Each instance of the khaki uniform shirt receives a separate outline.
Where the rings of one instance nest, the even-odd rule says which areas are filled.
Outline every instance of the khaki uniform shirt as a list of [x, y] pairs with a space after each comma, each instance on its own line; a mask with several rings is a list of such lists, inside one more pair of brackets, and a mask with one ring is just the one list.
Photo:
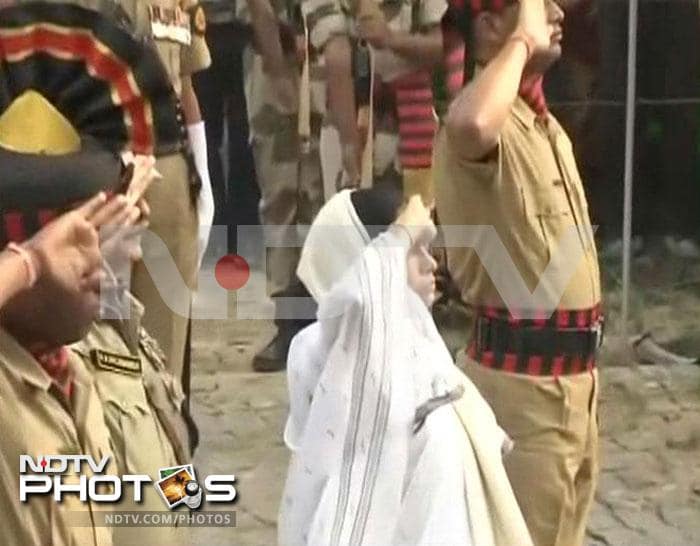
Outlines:
[[[133, 22], [137, 33], [142, 36], [154, 39], [155, 44], [177, 94], [180, 95], [182, 90], [182, 77], [189, 76], [208, 67], [211, 63], [211, 59], [204, 35], [206, 24], [202, 10], [196, 9], [197, 4], [196, 0], [118, 0]], [[171, 15], [181, 10], [189, 13], [191, 18], [190, 33], [175, 32], [175, 26], [169, 19]], [[158, 32], [154, 32], [158, 17], [151, 14], [160, 12], [152, 8], [163, 8], [163, 18], [167, 21], [164, 28]], [[185, 38], [189, 34], [190, 44]]]
[[[103, 406], [105, 419], [110, 432], [117, 467], [120, 474], [148, 474], [155, 483], [159, 480], [159, 469], [191, 463], [186, 428], [181, 412], [184, 395], [180, 384], [164, 367], [164, 356], [157, 344], [140, 325], [144, 307], [133, 297], [130, 320], [97, 321], [84, 339], [70, 347], [83, 361], [94, 379], [98, 394]], [[114, 546], [153, 544], [189, 544], [187, 529], [167, 527], [119, 527], [114, 530]], [[116, 509], [128, 511], [165, 511], [167, 507], [152, 484], [144, 484], [143, 489], [143, 502], [135, 505], [130, 493]]]
[[[434, 160], [437, 214], [444, 226], [493, 226], [501, 241], [530, 292], [535, 289], [553, 254], [559, 251], [559, 242], [572, 228], [577, 233], [572, 242], [583, 255], [569, 281], [564, 267], [561, 283], [566, 287], [557, 308], [568, 310], [591, 308], [600, 302], [601, 296], [599, 267], [586, 198], [569, 138], [554, 117], [549, 114], [547, 126], [537, 119], [534, 111], [518, 96], [501, 133], [495, 159], [484, 162], [465, 161], [458, 153], [459, 142], [451, 142], [444, 128], [438, 135]], [[474, 248], [456, 248], [446, 240], [449, 271], [460, 288], [464, 302], [469, 304], [503, 307], [504, 302]]]
[[[206, 22], [203, 18], [203, 11], [198, 10], [196, 0], [116, 0], [129, 17], [137, 34], [142, 37], [153, 38], [158, 51], [176, 92], [180, 96], [182, 89], [182, 78], [207, 68], [211, 63], [211, 59], [204, 35]], [[69, 0], [70, 3], [98, 11], [103, 11], [108, 3], [103, 0]], [[183, 14], [189, 14], [190, 22], [189, 30], [182, 22]], [[34, 0], [18, 0], [18, 3], [36, 1]], [[180, 17], [180, 29], [175, 21]], [[60, 3], [63, 0], [48, 0]], [[188, 35], [191, 39], [186, 44]], [[159, 29], [154, 34], [154, 28]]]
[[[109, 432], [104, 422], [102, 408], [91, 377], [79, 359], [71, 358], [69, 363], [74, 375], [73, 394], [67, 398], [35, 359], [6, 332], [0, 328], [0, 428], [2, 435], [0, 446], [0, 513], [2, 517], [0, 528], [0, 544], [6, 546], [108, 546], [112, 544], [111, 528], [96, 525], [102, 523], [99, 511], [110, 510], [112, 505], [81, 502], [76, 494], [65, 494], [61, 503], [55, 501], [53, 495], [31, 496], [25, 504], [19, 502], [19, 457], [24, 454], [36, 457], [43, 455], [80, 454], [91, 455], [98, 464], [104, 455], [112, 455], [109, 443]], [[77, 475], [65, 474], [62, 483], [77, 482]], [[106, 474], [115, 474], [111, 461], [106, 470]], [[89, 469], [84, 465], [82, 474], [90, 476]]]

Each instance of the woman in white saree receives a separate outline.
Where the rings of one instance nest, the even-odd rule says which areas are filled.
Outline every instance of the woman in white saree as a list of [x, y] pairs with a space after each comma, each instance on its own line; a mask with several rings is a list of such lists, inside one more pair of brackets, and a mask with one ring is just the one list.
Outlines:
[[[385, 221], [371, 222], [372, 210], [361, 219], [348, 190], [334, 196], [320, 212], [309, 233], [297, 273], [319, 304], [318, 321], [298, 334], [291, 344], [288, 363], [290, 410], [284, 440], [293, 453], [280, 510], [279, 546], [528, 546], [532, 544], [500, 459], [508, 438], [496, 424], [492, 411], [469, 380], [456, 368], [428, 312], [434, 293], [434, 264], [427, 248], [436, 231], [419, 197], [411, 199], [391, 227], [372, 240], [366, 224], [391, 224], [396, 211]], [[373, 189], [362, 195], [361, 190], [354, 197], [371, 203]]]

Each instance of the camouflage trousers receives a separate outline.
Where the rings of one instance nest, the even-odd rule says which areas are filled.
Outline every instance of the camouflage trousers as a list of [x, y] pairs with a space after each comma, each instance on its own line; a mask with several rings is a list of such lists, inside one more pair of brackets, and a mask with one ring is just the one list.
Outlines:
[[[309, 226], [323, 204], [323, 186], [319, 154], [318, 138], [314, 136], [309, 150], [302, 154], [297, 131], [297, 119], [295, 115], [281, 115], [270, 108], [267, 112], [275, 132], [262, 134], [256, 133], [252, 140], [252, 146], [257, 178], [261, 194], [259, 209], [261, 225], [273, 227], [272, 232], [282, 240], [296, 241], [298, 226]], [[270, 297], [303, 296], [305, 292], [295, 273], [301, 249], [297, 247], [267, 247], [266, 252], [266, 271]]]

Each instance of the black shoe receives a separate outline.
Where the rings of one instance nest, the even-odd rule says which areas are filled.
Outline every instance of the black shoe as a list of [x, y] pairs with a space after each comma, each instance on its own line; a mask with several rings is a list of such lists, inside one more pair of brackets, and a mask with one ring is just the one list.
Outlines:
[[287, 335], [278, 334], [270, 341], [267, 346], [263, 349], [254, 357], [252, 365], [255, 372], [272, 372], [281, 371], [286, 369], [287, 355], [291, 341], [291, 337]]

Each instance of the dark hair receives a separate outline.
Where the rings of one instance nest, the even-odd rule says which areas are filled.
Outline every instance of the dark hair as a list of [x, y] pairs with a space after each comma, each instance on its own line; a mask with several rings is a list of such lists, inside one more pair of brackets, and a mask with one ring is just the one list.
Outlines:
[[350, 197], [359, 218], [367, 229], [369, 236], [373, 239], [388, 228], [396, 219], [403, 200], [402, 192], [391, 187], [375, 187], [368, 189], [360, 189], [353, 192]]

